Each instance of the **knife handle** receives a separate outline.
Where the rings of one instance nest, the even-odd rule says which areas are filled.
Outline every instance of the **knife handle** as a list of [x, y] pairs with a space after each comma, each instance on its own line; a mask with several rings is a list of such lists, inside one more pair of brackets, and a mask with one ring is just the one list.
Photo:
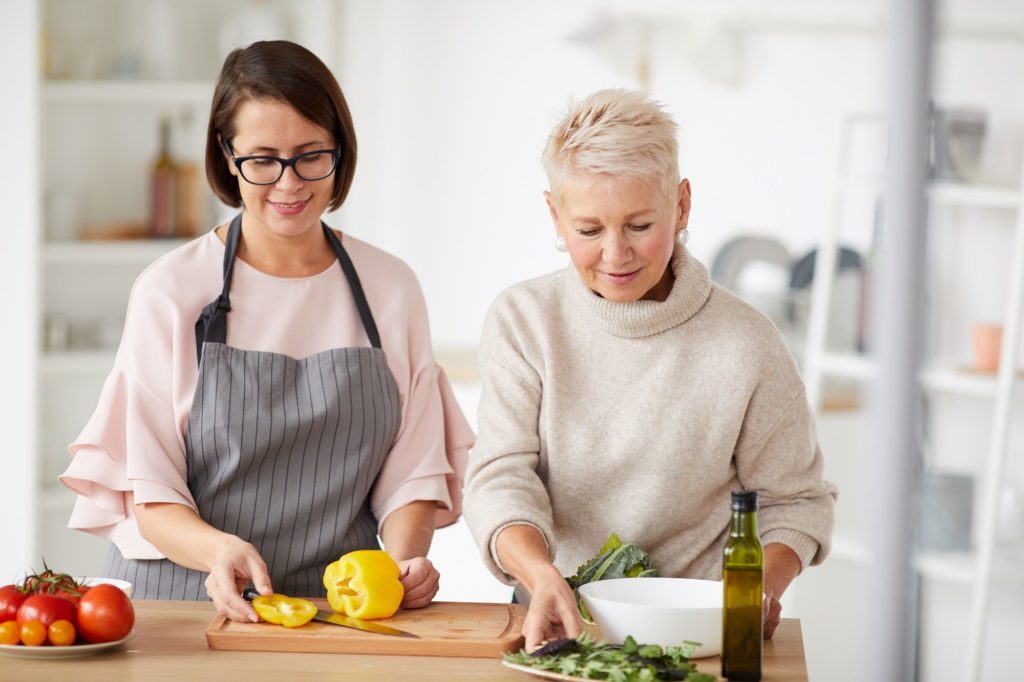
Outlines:
[[252, 602], [255, 597], [259, 596], [259, 592], [251, 587], [247, 587], [242, 591], [241, 596], [248, 602]]

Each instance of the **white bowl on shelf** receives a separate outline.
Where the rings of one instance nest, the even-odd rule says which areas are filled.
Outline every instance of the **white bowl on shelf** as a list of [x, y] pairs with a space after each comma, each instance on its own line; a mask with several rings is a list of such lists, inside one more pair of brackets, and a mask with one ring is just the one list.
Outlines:
[[630, 635], [639, 644], [657, 644], [663, 646], [680, 646], [686, 641], [701, 643], [690, 657], [696, 658], [720, 655], [722, 643], [722, 614], [723, 594], [721, 581], [660, 577], [610, 579], [588, 583], [579, 588], [580, 595], [606, 641], [619, 645]]
[[132, 591], [132, 583], [123, 580], [101, 577], [85, 577], [82, 582], [84, 585], [92, 587], [102, 584], [109, 584], [119, 588], [129, 597], [131, 597]]

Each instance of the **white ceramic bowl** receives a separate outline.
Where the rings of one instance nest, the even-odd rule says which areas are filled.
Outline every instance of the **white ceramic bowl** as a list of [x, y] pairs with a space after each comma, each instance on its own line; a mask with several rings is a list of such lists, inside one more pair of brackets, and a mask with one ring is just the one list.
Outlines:
[[664, 646], [679, 646], [686, 640], [702, 643], [692, 655], [693, 659], [721, 654], [723, 590], [721, 581], [660, 577], [612, 579], [588, 583], [580, 587], [579, 593], [606, 641], [619, 644], [630, 634], [640, 644], [658, 644]]
[[111, 584], [121, 589], [127, 596], [131, 597], [132, 589], [132, 583], [118, 579], [99, 577], [88, 577], [84, 579], [83, 584], [90, 586], [94, 586], [102, 584]]

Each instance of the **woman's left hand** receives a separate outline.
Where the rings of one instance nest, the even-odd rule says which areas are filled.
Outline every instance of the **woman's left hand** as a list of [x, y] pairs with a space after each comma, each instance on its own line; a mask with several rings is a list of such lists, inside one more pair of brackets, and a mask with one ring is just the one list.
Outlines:
[[430, 560], [424, 557], [417, 557], [411, 559], [397, 562], [400, 569], [400, 579], [405, 591], [400, 607], [406, 609], [421, 608], [431, 603], [439, 588], [439, 573]]
[[764, 549], [764, 586], [765, 598], [763, 604], [763, 631], [765, 639], [771, 639], [780, 622], [782, 606], [780, 598], [792, 581], [801, 572], [801, 562], [796, 553], [789, 547], [780, 543], [768, 543]]
[[772, 638], [776, 629], [781, 621], [781, 615], [782, 605], [778, 598], [771, 592], [766, 592], [765, 598], [763, 604], [763, 635], [766, 640]]

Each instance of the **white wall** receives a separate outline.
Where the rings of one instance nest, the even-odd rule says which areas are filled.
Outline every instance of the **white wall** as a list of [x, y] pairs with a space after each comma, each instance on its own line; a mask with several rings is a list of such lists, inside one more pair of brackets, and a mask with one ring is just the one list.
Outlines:
[[[810, 248], [827, 218], [843, 113], [879, 109], [879, 37], [853, 28], [812, 32], [775, 13], [764, 31], [754, 26], [733, 30], [727, 13], [705, 2], [593, 2], [588, 0], [479, 3], [471, 0], [444, 0], [426, 3], [387, 1], [344, 5], [340, 78], [351, 103], [360, 141], [361, 163], [342, 221], [348, 229], [401, 255], [415, 268], [426, 290], [435, 340], [442, 345], [475, 345], [487, 305], [500, 290], [515, 282], [562, 266], [568, 261], [552, 248], [553, 232], [541, 195], [547, 185], [538, 160], [548, 132], [569, 99], [608, 86], [639, 87], [626, 36], [642, 10], [656, 23], [647, 43], [654, 58], [649, 89], [672, 110], [681, 128], [682, 170], [693, 182], [692, 250], [707, 262], [729, 236], [754, 230], [780, 237], [796, 254]], [[603, 8], [622, 25], [587, 45], [569, 38], [600, 26]], [[811, 20], [830, 27], [837, 3], [802, 3]], [[737, 47], [735, 54], [719, 46], [733, 38]]]
[[0, 357], [4, 358], [4, 370], [0, 393], [0, 426], [3, 432], [4, 507], [7, 511], [0, 536], [3, 540], [0, 556], [0, 585], [14, 582], [35, 560], [35, 515], [25, 511], [35, 509], [36, 490], [35, 425], [36, 300], [38, 288], [36, 267], [39, 227], [37, 145], [38, 116], [37, 63], [37, 21], [35, 4], [12, 0], [0, 0], [0, 64], [4, 65], [3, 104], [0, 108], [0, 149], [4, 150], [5, 162], [0, 165], [0, 202], [4, 207], [4, 233], [0, 259], [0, 294], [3, 304], [3, 330], [0, 334]]

